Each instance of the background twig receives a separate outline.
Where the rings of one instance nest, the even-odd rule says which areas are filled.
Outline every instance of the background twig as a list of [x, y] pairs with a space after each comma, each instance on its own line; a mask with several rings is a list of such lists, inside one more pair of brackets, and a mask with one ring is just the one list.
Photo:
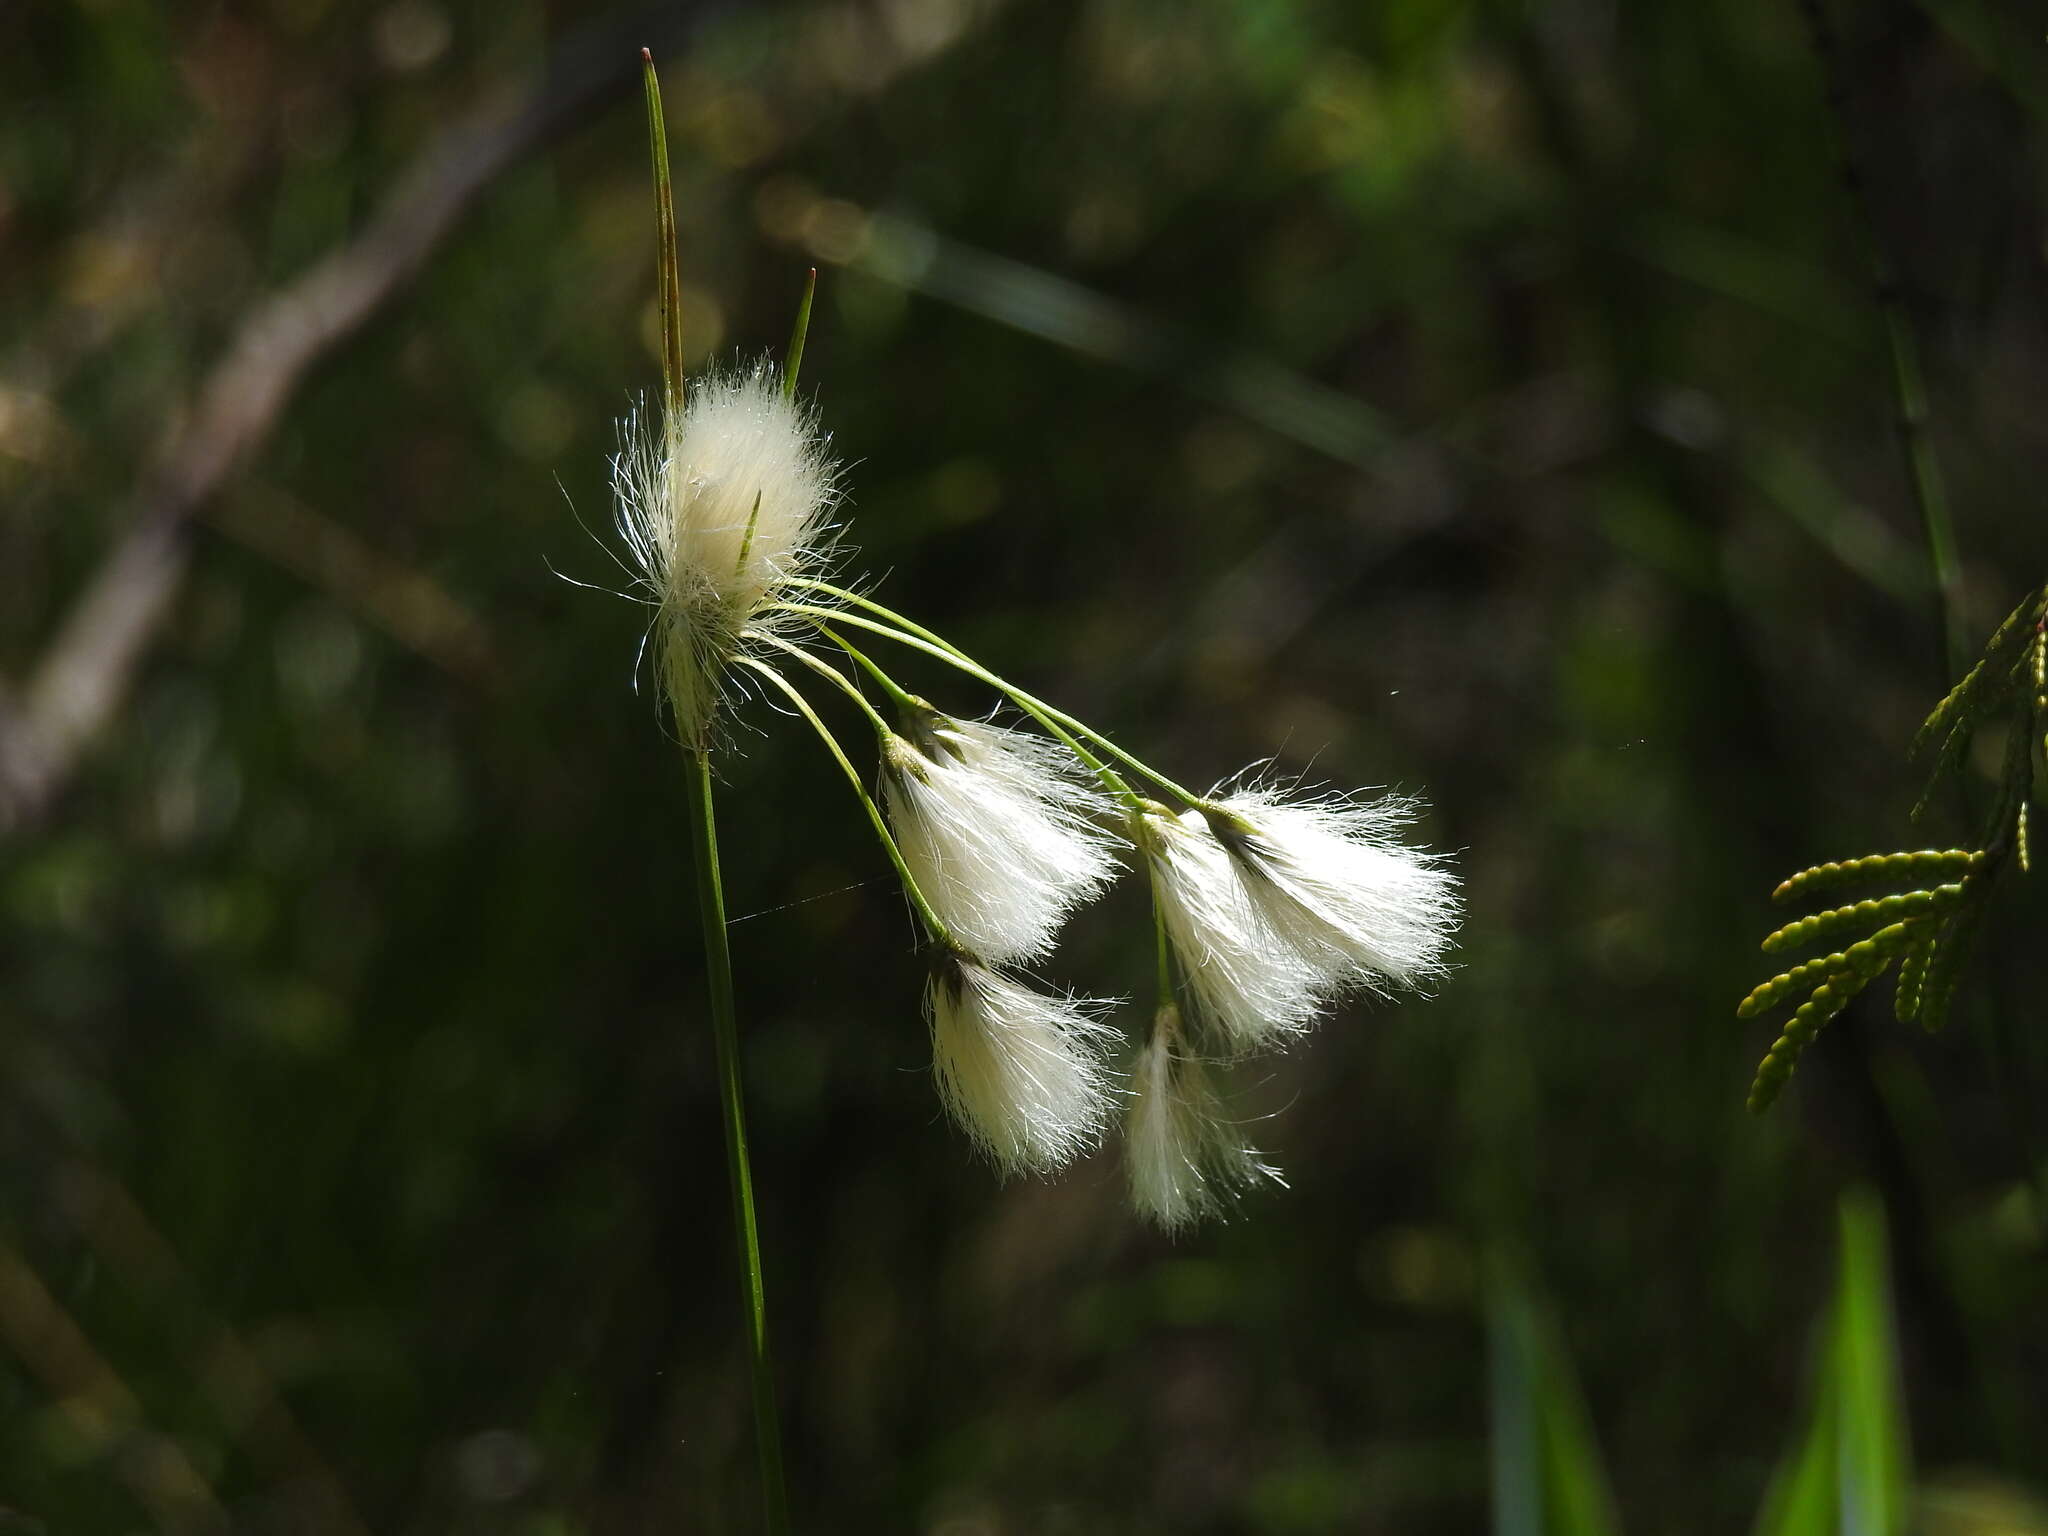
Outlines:
[[171, 413], [173, 424], [136, 483], [127, 530], [83, 588], [15, 702], [0, 692], [0, 833], [40, 818], [62, 791], [86, 747], [116, 714], [137, 664], [180, 590], [189, 560], [191, 518], [268, 434], [308, 369], [366, 322], [416, 274], [484, 187], [629, 81], [638, 66], [638, 43], [661, 41], [669, 47], [702, 22], [710, 7], [691, 4], [597, 24], [561, 47], [537, 83], [498, 90], [428, 144], [363, 231], [252, 309], [187, 411]]

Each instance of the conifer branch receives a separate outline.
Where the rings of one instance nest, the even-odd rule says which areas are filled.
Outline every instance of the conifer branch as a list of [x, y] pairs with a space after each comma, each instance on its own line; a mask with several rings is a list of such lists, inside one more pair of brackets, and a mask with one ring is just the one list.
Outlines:
[[1761, 947], [1772, 955], [1872, 928], [1866, 939], [1791, 967], [1755, 987], [1737, 1007], [1738, 1018], [1758, 1017], [1803, 992], [1807, 994], [1760, 1065], [1748, 1101], [1759, 1112], [1778, 1097], [1804, 1050], [1852, 998], [1896, 963], [1894, 1014], [1902, 1022], [1917, 1019], [1930, 1033], [1944, 1026], [1960, 976], [1984, 919], [1993, 882], [2008, 860], [2030, 873], [2029, 812], [2040, 768], [2048, 773], [2048, 588], [2035, 588], [1993, 633], [1980, 659], [1932, 712], [1914, 740], [1915, 753], [1940, 740], [1929, 783], [1913, 815], [1918, 816], [1940, 784], [1962, 766], [1968, 741], [1987, 720], [2008, 717], [2006, 747], [1996, 798], [1978, 847], [1876, 854], [1817, 865], [1787, 878], [1772, 895], [1781, 904], [1860, 884], [1898, 881], [1927, 883], [1799, 918], [1769, 934]]

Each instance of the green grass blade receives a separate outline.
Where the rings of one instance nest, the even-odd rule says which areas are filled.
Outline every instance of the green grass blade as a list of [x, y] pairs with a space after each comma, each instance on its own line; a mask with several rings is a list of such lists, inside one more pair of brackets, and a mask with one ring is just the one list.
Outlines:
[[1889, 1289], [1882, 1208], [1868, 1192], [1852, 1192], [1841, 1201], [1838, 1276], [1817, 1358], [1810, 1421], [1802, 1441], [1778, 1470], [1755, 1528], [1755, 1536], [1901, 1536], [1908, 1529], [1911, 1465]]
[[1591, 1423], [1561, 1341], [1521, 1275], [1510, 1264], [1498, 1264], [1489, 1291], [1495, 1536], [1619, 1536], [1620, 1524]]
[[1864, 1191], [1845, 1196], [1841, 1208], [1841, 1252], [1832, 1365], [1838, 1379], [1834, 1388], [1839, 1403], [1838, 1484], [1843, 1536], [1896, 1536], [1907, 1528], [1910, 1457], [1889, 1286], [1884, 1217], [1876, 1198]]
[[1836, 1478], [1838, 1433], [1836, 1399], [1826, 1388], [1833, 1378], [1832, 1372], [1823, 1370], [1820, 1393], [1813, 1405], [1810, 1422], [1802, 1444], [1793, 1452], [1774, 1477], [1754, 1531], [1756, 1536], [1837, 1536]]

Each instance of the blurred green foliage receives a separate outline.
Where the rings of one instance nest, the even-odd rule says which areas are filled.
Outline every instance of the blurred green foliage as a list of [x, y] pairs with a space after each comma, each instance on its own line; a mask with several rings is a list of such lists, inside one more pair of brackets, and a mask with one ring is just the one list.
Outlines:
[[1842, 1209], [1839, 1273], [1818, 1356], [1811, 1423], [1802, 1445], [1781, 1468], [1759, 1522], [1759, 1536], [1806, 1536], [1810, 1533], [1871, 1532], [1876, 1536], [1915, 1528], [1920, 1523], [1909, 1516], [1910, 1452], [1898, 1378], [1898, 1363], [1884, 1253], [1885, 1233], [1881, 1212], [1867, 1195], [1845, 1198]]
[[[1838, 1271], [1814, 1352], [1809, 1421], [1773, 1478], [1754, 1528], [1757, 1536], [1888, 1536], [1907, 1531], [2038, 1530], [2047, 1514], [2014, 1493], [2000, 1498], [1936, 1487], [1916, 1494], [1899, 1368], [1899, 1345], [1891, 1301], [1883, 1210], [1867, 1190], [1848, 1192], [1841, 1201]], [[1495, 1531], [1502, 1536], [1613, 1536], [1618, 1529], [1604, 1466], [1579, 1396], [1572, 1367], [1530, 1282], [1513, 1263], [1502, 1261], [1491, 1286]]]
[[[996, 1185], [936, 1114], [903, 910], [827, 762], [765, 710], [725, 765], [725, 839], [767, 1259], [801, 1527], [930, 1533], [1472, 1531], [1489, 1506], [1487, 1252], [1511, 1247], [1542, 1277], [1623, 1529], [1725, 1532], [1753, 1519], [1804, 1399], [1806, 1334], [1834, 1269], [1837, 1190], [1868, 1181], [1887, 1209], [1904, 1408], [1927, 1508], [1959, 1532], [2040, 1529], [2023, 1488], [2048, 1462], [2039, 881], [2011, 882], [1939, 1040], [1848, 1009], [1764, 1123], [1740, 1103], [1765, 1030], [1730, 1019], [1783, 872], [1905, 839], [1913, 726], [1948, 685], [1853, 214], [1835, 181], [1828, 107], [1794, 6], [1727, 4], [802, 0], [723, 16], [666, 64], [691, 365], [780, 347], [807, 266], [823, 268], [804, 372], [851, 471], [861, 568], [971, 651], [1197, 783], [1264, 756], [1321, 780], [1421, 788], [1470, 885], [1462, 967], [1433, 1002], [1358, 1012], [1234, 1086], [1293, 1186], [1176, 1245], [1130, 1223], [1112, 1151], [1056, 1184]], [[255, 457], [212, 502], [177, 609], [54, 812], [0, 847], [0, 1506], [25, 1529], [590, 1533], [751, 1529], [750, 1450], [677, 764], [633, 667], [642, 614], [551, 575], [603, 583], [611, 420], [657, 377], [644, 127], [632, 88], [494, 184], [409, 290], [311, 374]], [[141, 467], [252, 304], [354, 231], [416, 154], [484, 92], [533, 72], [571, 21], [527, 0], [41, 2], [0, 12], [0, 679], [24, 679], [125, 524]], [[2043, 91], [2039, 29], [2014, 7], [1842, 0], [1846, 124], [1925, 356], [1977, 634], [2048, 570]], [[1129, 894], [1077, 925], [1052, 971], [1100, 993], [1143, 990], [1150, 932]], [[1925, 835], [1960, 839], [1999, 768], [1994, 741]], [[913, 681], [946, 708], [982, 704], [936, 671]]]

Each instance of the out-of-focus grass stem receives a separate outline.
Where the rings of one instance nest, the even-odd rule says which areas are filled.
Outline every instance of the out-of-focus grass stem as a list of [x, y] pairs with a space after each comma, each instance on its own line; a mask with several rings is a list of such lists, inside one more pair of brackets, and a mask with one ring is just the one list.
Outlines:
[[1864, 246], [1888, 349], [1900, 447], [1907, 479], [1921, 522], [1942, 631], [1946, 680], [1962, 676], [1971, 652], [1960, 610], [1960, 565], [1944, 478], [1929, 432], [1929, 402], [1918, 340], [1905, 306], [1898, 274], [1881, 238], [1870, 204], [1866, 175], [1847, 114], [1848, 93], [1839, 41], [1821, 0], [1797, 0], [1821, 71], [1842, 182]]

